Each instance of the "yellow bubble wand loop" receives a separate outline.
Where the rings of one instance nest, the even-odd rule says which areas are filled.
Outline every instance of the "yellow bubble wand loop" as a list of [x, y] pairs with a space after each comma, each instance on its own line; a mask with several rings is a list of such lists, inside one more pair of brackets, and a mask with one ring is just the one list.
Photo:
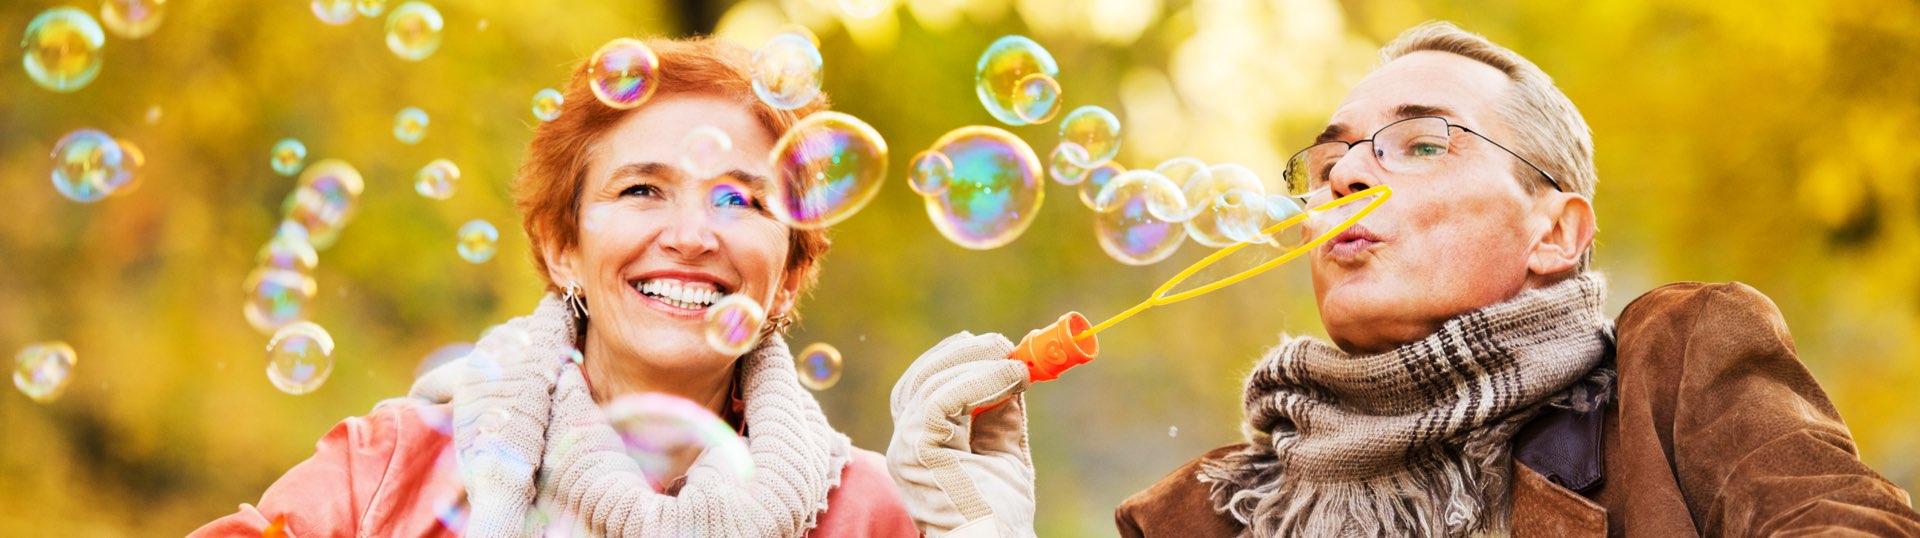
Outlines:
[[1224, 288], [1279, 266], [1321, 246], [1360, 221], [1392, 196], [1391, 187], [1379, 185], [1319, 206], [1266, 228], [1261, 234], [1270, 236], [1315, 216], [1358, 201], [1372, 199], [1341, 222], [1318, 235], [1311, 240], [1261, 264], [1225, 278], [1190, 290], [1168, 294], [1177, 286], [1204, 269], [1252, 244], [1241, 242], [1221, 249], [1187, 267], [1159, 287], [1144, 301], [1097, 325], [1089, 326], [1086, 318], [1077, 312], [1069, 312], [1058, 321], [1022, 340], [1010, 357], [1027, 363], [1032, 382], [1053, 380], [1066, 370], [1092, 360], [1098, 353], [1097, 333], [1152, 307], [1176, 303]]

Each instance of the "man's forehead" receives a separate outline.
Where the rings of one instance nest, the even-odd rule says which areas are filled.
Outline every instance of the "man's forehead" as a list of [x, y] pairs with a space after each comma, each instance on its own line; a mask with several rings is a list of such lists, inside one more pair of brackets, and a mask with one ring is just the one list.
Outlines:
[[1443, 116], [1472, 128], [1500, 132], [1505, 131], [1505, 126], [1498, 123], [1497, 104], [1506, 97], [1512, 83], [1504, 73], [1489, 65], [1455, 54], [1432, 51], [1421, 51], [1408, 54], [1381, 66], [1356, 85], [1330, 119], [1328, 133], [1349, 140], [1360, 138], [1393, 121], [1407, 117], [1425, 115]]

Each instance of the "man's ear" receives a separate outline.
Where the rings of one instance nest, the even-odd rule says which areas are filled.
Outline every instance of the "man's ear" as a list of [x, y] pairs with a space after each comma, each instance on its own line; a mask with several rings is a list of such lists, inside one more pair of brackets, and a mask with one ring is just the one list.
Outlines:
[[1590, 247], [1597, 229], [1596, 218], [1591, 204], [1586, 198], [1570, 193], [1555, 193], [1536, 206], [1538, 215], [1546, 219], [1547, 226], [1535, 240], [1528, 261], [1528, 269], [1533, 275], [1546, 276], [1562, 274], [1577, 267], [1584, 254]]

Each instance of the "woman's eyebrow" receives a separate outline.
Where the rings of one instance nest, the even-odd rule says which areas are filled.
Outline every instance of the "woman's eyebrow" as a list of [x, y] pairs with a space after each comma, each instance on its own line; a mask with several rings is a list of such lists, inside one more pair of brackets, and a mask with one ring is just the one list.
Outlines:
[[678, 171], [670, 165], [664, 163], [648, 161], [642, 162], [629, 163], [616, 168], [612, 172], [609, 177], [615, 179], [635, 177], [673, 178], [678, 176]]

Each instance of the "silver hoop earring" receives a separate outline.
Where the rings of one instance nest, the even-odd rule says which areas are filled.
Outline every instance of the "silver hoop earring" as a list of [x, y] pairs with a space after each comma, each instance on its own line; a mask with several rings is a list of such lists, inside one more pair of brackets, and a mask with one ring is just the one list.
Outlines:
[[575, 281], [570, 281], [563, 291], [563, 301], [570, 307], [577, 321], [582, 321], [588, 318], [589, 313], [584, 296], [584, 292], [581, 286]]

